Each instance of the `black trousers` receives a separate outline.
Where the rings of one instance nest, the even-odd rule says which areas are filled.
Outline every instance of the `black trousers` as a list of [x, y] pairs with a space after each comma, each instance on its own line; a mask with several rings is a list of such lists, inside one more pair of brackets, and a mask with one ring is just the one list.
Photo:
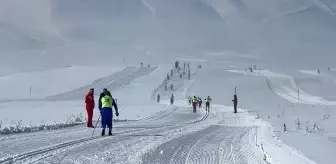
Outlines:
[[210, 103], [208, 102], [206, 102], [206, 111], [209, 111], [210, 109]]
[[237, 104], [234, 104], [234, 113], [237, 113]]

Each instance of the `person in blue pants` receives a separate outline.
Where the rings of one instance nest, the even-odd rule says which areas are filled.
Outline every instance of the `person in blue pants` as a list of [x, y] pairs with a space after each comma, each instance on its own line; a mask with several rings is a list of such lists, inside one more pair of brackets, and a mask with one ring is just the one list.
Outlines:
[[117, 105], [115, 101], [112, 97], [111, 93], [105, 88], [100, 96], [99, 101], [99, 107], [102, 119], [102, 131], [101, 135], [104, 136], [105, 134], [106, 125], [109, 129], [109, 134], [111, 137], [112, 133], [112, 124], [113, 118], [112, 105], [115, 109], [116, 113], [115, 113], [117, 117], [119, 116], [118, 109]]

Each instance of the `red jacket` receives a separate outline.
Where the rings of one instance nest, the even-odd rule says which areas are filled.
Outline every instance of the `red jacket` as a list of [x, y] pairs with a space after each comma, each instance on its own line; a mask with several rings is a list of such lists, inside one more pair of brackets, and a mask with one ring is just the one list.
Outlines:
[[86, 108], [89, 109], [94, 109], [95, 105], [94, 97], [93, 92], [89, 92], [86, 96], [85, 98]]

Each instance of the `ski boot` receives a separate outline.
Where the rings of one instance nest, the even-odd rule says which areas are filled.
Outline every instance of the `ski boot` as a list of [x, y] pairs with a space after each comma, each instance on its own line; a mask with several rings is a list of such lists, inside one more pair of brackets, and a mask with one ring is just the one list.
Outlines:
[[103, 129], [101, 135], [102, 136], [106, 135], [105, 134], [105, 129]]
[[113, 135], [111, 130], [109, 130], [109, 136], [112, 136]]

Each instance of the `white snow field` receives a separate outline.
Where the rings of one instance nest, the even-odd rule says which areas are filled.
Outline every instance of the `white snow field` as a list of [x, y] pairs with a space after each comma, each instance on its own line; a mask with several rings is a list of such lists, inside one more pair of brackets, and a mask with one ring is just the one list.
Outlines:
[[[336, 85], [335, 47], [336, 37], [336, 1], [328, 0], [120, 0], [0, 0], [0, 164], [23, 163], [49, 163], [53, 164], [104, 163], [185, 164], [332, 164], [335, 160], [336, 141], [335, 118], [336, 95], [333, 89]], [[86, 127], [86, 115], [84, 97], [90, 88], [95, 88], [96, 105], [103, 87], [109, 89], [119, 105], [119, 117], [114, 116], [113, 127], [114, 136], [100, 136], [100, 112], [95, 108], [93, 119], [96, 129]], [[187, 96], [212, 97], [210, 113], [199, 107], [194, 114], [187, 100]], [[238, 114], [233, 114], [232, 99], [236, 91], [238, 98]], [[191, 77], [179, 75], [189, 62]], [[178, 59], [181, 71], [172, 68]], [[169, 100], [173, 93], [175, 99], [172, 106]], [[160, 103], [156, 100], [159, 93], [161, 97]], [[171, 71], [173, 76], [166, 80]]]

